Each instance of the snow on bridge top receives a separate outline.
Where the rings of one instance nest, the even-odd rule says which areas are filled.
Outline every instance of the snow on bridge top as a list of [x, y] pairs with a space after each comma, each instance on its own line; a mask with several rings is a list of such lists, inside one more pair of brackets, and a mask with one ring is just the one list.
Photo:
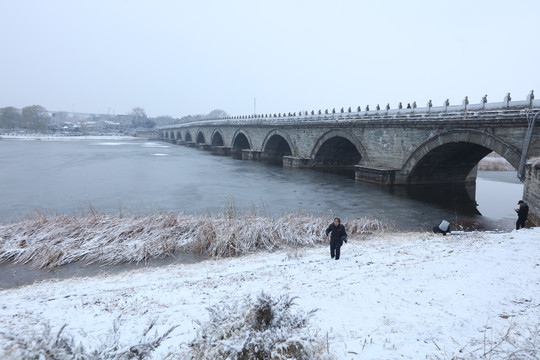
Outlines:
[[363, 121], [387, 119], [406, 120], [454, 120], [467, 118], [486, 119], [497, 119], [503, 117], [522, 116], [533, 110], [540, 110], [540, 99], [534, 99], [534, 91], [531, 91], [525, 100], [517, 101], [512, 101], [509, 92], [502, 102], [488, 103], [486, 94], [478, 104], [469, 104], [468, 97], [465, 97], [461, 105], [450, 105], [447, 99], [442, 106], [433, 107], [431, 99], [424, 108], [418, 108], [415, 102], [403, 107], [401, 102], [397, 109], [391, 109], [388, 103], [383, 109], [378, 104], [374, 109], [370, 109], [369, 105], [362, 109], [359, 105], [354, 111], [352, 108], [336, 110], [303, 111], [290, 113], [258, 114], [205, 119], [187, 123], [159, 127], [158, 129], [163, 130], [196, 125], [210, 125], [215, 124], [224, 125], [247, 124], [259, 124], [264, 125], [276, 123], [283, 124], [335, 121], [348, 121], [359, 120]]

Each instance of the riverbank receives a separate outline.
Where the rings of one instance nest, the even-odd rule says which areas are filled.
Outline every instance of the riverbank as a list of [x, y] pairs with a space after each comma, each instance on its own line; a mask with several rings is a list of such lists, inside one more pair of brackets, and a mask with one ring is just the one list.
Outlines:
[[0, 140], [22, 140], [45, 141], [68, 141], [101, 140], [140, 140], [142, 139], [133, 136], [117, 135], [74, 135], [43, 134], [22, 134], [8, 133], [0, 134]]
[[478, 170], [481, 171], [517, 171], [508, 161], [498, 154], [494, 152], [492, 152], [479, 161], [478, 166]]
[[[459, 232], [444, 236], [427, 232], [409, 233], [376, 232], [352, 235], [342, 249], [342, 259], [331, 261], [326, 244], [303, 247], [285, 247], [271, 251], [257, 251], [240, 257], [216, 258], [189, 264], [175, 264], [83, 278], [49, 280], [18, 288], [1, 291], [0, 321], [4, 324], [0, 341], [2, 358], [15, 359], [22, 351], [17, 344], [37, 344], [54, 347], [58, 338], [70, 338], [74, 345], [82, 343], [87, 351], [114, 345], [121, 350], [142, 342], [141, 334], [151, 323], [157, 336], [176, 326], [152, 354], [151, 359], [184, 359], [192, 349], [189, 345], [198, 335], [209, 318], [208, 308], [223, 311], [235, 302], [265, 292], [274, 296], [287, 295], [293, 297], [300, 312], [316, 309], [309, 326], [310, 338], [320, 342], [321, 359], [449, 359], [506, 358], [512, 354], [515, 358], [533, 358], [538, 354], [540, 339], [540, 265], [538, 261], [540, 227], [508, 232]], [[52, 339], [48, 345], [44, 345], [46, 339]]]
[[[276, 217], [238, 214], [234, 207], [230, 207], [225, 213], [219, 216], [200, 216], [166, 213], [150, 215], [118, 216], [103, 213], [93, 210], [87, 214], [73, 215], [45, 216], [42, 212], [18, 222], [0, 225], [0, 263], [24, 264], [36, 269], [51, 269], [76, 262], [87, 264], [116, 265], [128, 263], [138, 263], [186, 254], [211, 258], [234, 257], [260, 250], [274, 251], [287, 247], [312, 246], [326, 242], [325, 229], [332, 220], [325, 217], [317, 217], [300, 213]], [[379, 220], [369, 218], [348, 219], [347, 230], [350, 236], [362, 235], [384, 230], [387, 226]]]

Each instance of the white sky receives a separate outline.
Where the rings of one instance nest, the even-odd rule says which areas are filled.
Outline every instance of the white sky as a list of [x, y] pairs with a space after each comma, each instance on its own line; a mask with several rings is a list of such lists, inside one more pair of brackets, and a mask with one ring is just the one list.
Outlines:
[[232, 115], [252, 114], [256, 98], [256, 113], [273, 113], [363, 106], [390, 103], [391, 107], [416, 101], [421, 108], [431, 99], [436, 107], [449, 97], [451, 104], [460, 104], [465, 94], [475, 104], [487, 93], [489, 102], [501, 101], [508, 91], [514, 100], [523, 100], [532, 89], [540, 90], [540, 36], [540, 1], [534, 0], [369, 1], [351, 0], [194, 1], [48, 0], [0, 0], [0, 107], [42, 105], [49, 110], [125, 114], [136, 106], [144, 108], [149, 116], [170, 115], [175, 117], [204, 113], [220, 108]]

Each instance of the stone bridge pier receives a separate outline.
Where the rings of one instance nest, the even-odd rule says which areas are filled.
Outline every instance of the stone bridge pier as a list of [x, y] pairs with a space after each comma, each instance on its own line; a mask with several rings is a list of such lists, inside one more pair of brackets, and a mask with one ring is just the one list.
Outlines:
[[[429, 194], [445, 193], [445, 189], [461, 187], [474, 205], [477, 163], [489, 153], [496, 152], [514, 166], [517, 174], [524, 183], [524, 199], [531, 207], [531, 219], [538, 224], [540, 209], [538, 165], [527, 165], [540, 156], [540, 129], [535, 125], [540, 113], [540, 103], [531, 92], [524, 101], [512, 101], [509, 94], [500, 103], [487, 103], [487, 97], [482, 98], [480, 104], [470, 104], [467, 98], [459, 105], [452, 106], [446, 101], [443, 106], [433, 107], [431, 100], [424, 109], [417, 107], [390, 109], [389, 105], [382, 111], [378, 105], [376, 110], [362, 109], [351, 110], [289, 113], [228, 117], [159, 128], [159, 137], [163, 140], [211, 151], [218, 155], [232, 156], [238, 159], [264, 161], [289, 167], [347, 171], [357, 180], [381, 185], [401, 191], [415, 191], [416, 186], [420, 195], [429, 198]], [[434, 188], [432, 193], [425, 189]]]

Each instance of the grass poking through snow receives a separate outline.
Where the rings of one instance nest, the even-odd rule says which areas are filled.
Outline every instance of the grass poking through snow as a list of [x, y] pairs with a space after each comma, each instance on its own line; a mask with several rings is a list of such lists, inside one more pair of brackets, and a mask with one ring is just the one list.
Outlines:
[[[166, 213], [143, 216], [139, 215], [128, 217], [110, 215], [92, 210], [89, 214], [81, 215], [61, 215], [48, 217], [41, 213], [21, 221], [0, 226], [0, 263], [9, 262], [27, 264], [34, 268], [46, 269], [78, 261], [88, 264], [95, 263], [110, 265], [135, 262], [140, 262], [167, 257], [180, 253], [187, 253], [212, 257], [226, 257], [237, 256], [261, 249], [274, 250], [287, 246], [310, 246], [327, 242], [324, 232], [331, 220], [327, 218], [301, 214], [289, 215], [275, 218], [267, 216], [228, 214], [213, 217]], [[386, 225], [376, 219], [360, 218], [346, 221], [346, 227], [349, 235], [364, 234], [385, 229]]]

